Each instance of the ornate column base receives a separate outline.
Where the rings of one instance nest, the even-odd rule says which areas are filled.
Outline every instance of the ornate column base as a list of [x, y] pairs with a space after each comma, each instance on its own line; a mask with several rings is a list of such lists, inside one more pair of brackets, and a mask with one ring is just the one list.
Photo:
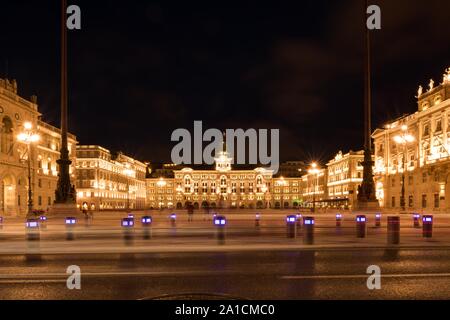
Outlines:
[[53, 204], [49, 211], [48, 215], [51, 219], [53, 217], [58, 218], [73, 217], [78, 218], [83, 217], [83, 215], [77, 207], [78, 206], [74, 203], [57, 203]]
[[363, 211], [361, 210], [368, 211], [375, 211], [380, 210], [380, 205], [378, 201], [376, 200], [372, 200], [364, 201], [358, 200], [355, 204], [355, 211]]

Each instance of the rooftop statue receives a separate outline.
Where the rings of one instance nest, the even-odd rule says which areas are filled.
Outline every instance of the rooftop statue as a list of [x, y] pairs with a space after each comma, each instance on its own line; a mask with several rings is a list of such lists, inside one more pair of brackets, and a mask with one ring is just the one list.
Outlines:
[[423, 87], [420, 85], [418, 89], [418, 93], [417, 98], [419, 98], [423, 93]]
[[429, 91], [433, 90], [434, 86], [435, 83], [433, 79], [430, 79], [429, 87]]
[[446, 72], [443, 76], [443, 83], [450, 83], [450, 68], [448, 68], [444, 71]]

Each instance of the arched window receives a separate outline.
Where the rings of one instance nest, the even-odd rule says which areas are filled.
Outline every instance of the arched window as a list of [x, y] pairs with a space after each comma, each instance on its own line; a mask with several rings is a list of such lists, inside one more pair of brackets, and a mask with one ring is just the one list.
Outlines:
[[227, 184], [226, 178], [227, 177], [223, 176], [221, 178], [220, 184], [221, 182], [221, 186], [226, 186]]
[[262, 185], [263, 184], [262, 179], [261, 175], [260, 177], [259, 175], [257, 178], [257, 185]]
[[8, 154], [12, 155], [13, 135], [13, 124], [10, 118], [6, 116], [2, 120], [0, 133], [1, 133], [0, 141], [0, 145], [1, 153]]
[[191, 180], [189, 176], [186, 176], [184, 180], [186, 186], [187, 185], [191, 185]]

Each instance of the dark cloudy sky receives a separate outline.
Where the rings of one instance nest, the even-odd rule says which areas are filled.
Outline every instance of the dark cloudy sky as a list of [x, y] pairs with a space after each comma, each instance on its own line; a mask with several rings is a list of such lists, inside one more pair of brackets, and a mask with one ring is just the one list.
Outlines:
[[[363, 143], [363, 0], [259, 1], [72, 1], [68, 4], [79, 4], [82, 10], [82, 31], [70, 32], [69, 44], [70, 54], [70, 130], [77, 135], [81, 144], [98, 144], [113, 150], [120, 150], [143, 160], [168, 161], [173, 144], [169, 141], [172, 131], [178, 128], [192, 129], [194, 120], [203, 120], [205, 128], [277, 128], [281, 130], [281, 159], [327, 160], [339, 150], [360, 149]], [[382, 30], [374, 32], [373, 55], [374, 125], [378, 126], [391, 119], [416, 110], [415, 95], [419, 84], [426, 85], [431, 77], [440, 81], [445, 68], [450, 67], [450, 2], [446, 0], [376, 0], [371, 2], [382, 7]], [[8, 76], [18, 80], [20, 93], [26, 97], [37, 93], [44, 120], [57, 125], [59, 114], [59, 0], [18, 1], [3, 2], [0, 14], [0, 75], [5, 75], [4, 61], [9, 60]]]

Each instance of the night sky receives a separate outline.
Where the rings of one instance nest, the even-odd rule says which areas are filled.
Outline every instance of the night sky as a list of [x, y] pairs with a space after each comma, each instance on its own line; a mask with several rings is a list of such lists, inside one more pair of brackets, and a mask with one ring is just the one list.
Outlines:
[[[178, 128], [186, 128], [193, 132], [193, 120], [202, 120], [205, 128], [257, 128], [280, 129], [280, 157], [284, 160], [327, 161], [339, 151], [358, 150], [363, 146], [364, 16], [364, 0], [306, 1], [235, 1], [72, 1], [67, 4], [78, 4], [82, 11], [82, 30], [69, 32], [69, 51], [70, 131], [76, 134], [81, 144], [97, 144], [147, 161], [169, 161], [172, 147], [171, 132]], [[373, 32], [373, 114], [374, 128], [406, 113], [416, 112], [415, 97], [419, 83], [426, 87], [431, 77], [440, 83], [445, 68], [450, 67], [450, 2], [446, 0], [378, 0], [370, 2], [382, 7], [382, 30]], [[2, 2], [0, 13], [0, 76], [18, 79], [20, 95], [27, 97], [36, 93], [44, 120], [59, 127], [59, 0], [21, 1]]]

